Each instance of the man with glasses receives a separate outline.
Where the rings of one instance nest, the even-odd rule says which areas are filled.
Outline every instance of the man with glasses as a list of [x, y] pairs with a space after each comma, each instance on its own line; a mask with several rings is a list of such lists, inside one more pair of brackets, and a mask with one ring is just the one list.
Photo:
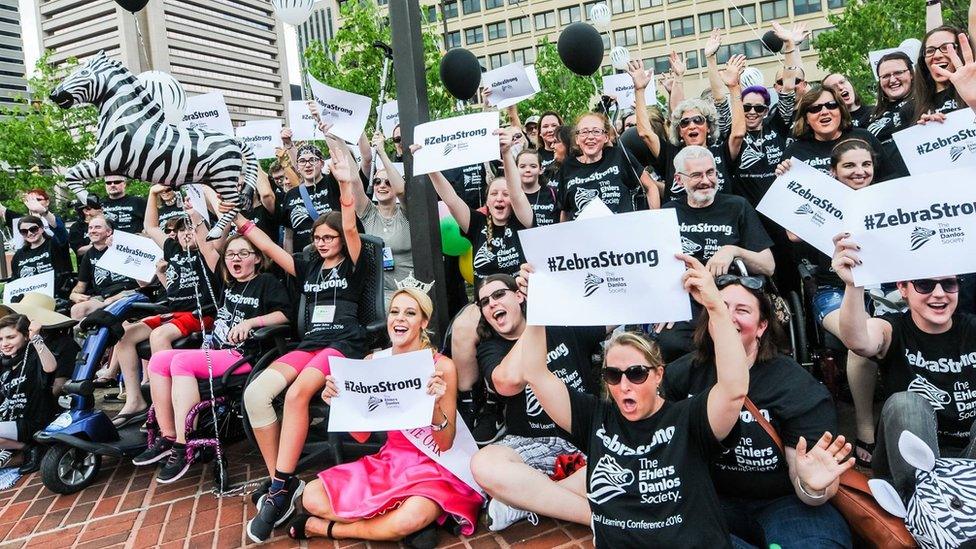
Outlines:
[[[554, 484], [550, 477], [560, 456], [579, 454], [579, 450], [565, 439], [565, 435], [545, 412], [524, 378], [519, 364], [523, 351], [518, 342], [527, 325], [524, 312], [525, 298], [518, 290], [515, 279], [507, 275], [489, 275], [478, 290], [477, 300], [482, 316], [480, 331], [485, 332], [477, 349], [479, 368], [490, 390], [503, 397], [505, 406], [505, 428], [499, 434], [505, 437], [483, 448], [471, 460], [471, 470], [476, 480], [492, 498], [488, 504], [489, 530], [499, 531], [523, 519], [538, 521], [536, 513], [582, 524], [590, 524], [590, 511], [586, 499], [561, 483], [554, 483], [565, 491], [564, 504], [557, 508], [541, 508], [532, 498], [542, 490], [538, 486]], [[570, 390], [596, 395], [598, 389], [591, 374], [593, 355], [601, 353], [600, 345], [612, 327], [554, 327], [546, 327], [547, 366]]]
[[73, 304], [71, 308], [71, 317], [76, 320], [81, 320], [94, 311], [102, 308], [123, 297], [127, 291], [135, 288], [139, 285], [135, 280], [112, 272], [98, 266], [99, 261], [109, 247], [114, 229], [111, 223], [102, 215], [95, 215], [88, 222], [88, 234], [91, 244], [89, 251], [78, 260], [78, 280], [68, 297]]
[[111, 221], [117, 230], [135, 234], [142, 233], [144, 229], [145, 212], [147, 203], [143, 198], [126, 195], [127, 187], [127, 179], [123, 176], [111, 176], [105, 176], [105, 187], [108, 198], [102, 199], [102, 211], [106, 218]]
[[[331, 174], [324, 172], [325, 163], [321, 150], [308, 143], [298, 148], [297, 167], [302, 180], [298, 187], [292, 188], [286, 192], [280, 206], [278, 217], [281, 224], [291, 231], [291, 251], [300, 251], [311, 243], [311, 232], [314, 221], [320, 216], [340, 209], [338, 183]], [[288, 235], [285, 239], [287, 249]]]
[[877, 361], [887, 396], [877, 428], [876, 447], [871, 461], [875, 476], [891, 478], [895, 488], [904, 499], [910, 496], [915, 486], [915, 468], [906, 462], [898, 448], [899, 435], [906, 430], [922, 439], [937, 457], [976, 458], [976, 316], [958, 311], [959, 280], [955, 275], [897, 282], [898, 289], [909, 310], [880, 317], [870, 317], [864, 307], [864, 288], [854, 285], [852, 267], [860, 262], [857, 244], [846, 234], [835, 238], [836, 246], [831, 266], [846, 286], [840, 312], [840, 330], [843, 343], [857, 354]]

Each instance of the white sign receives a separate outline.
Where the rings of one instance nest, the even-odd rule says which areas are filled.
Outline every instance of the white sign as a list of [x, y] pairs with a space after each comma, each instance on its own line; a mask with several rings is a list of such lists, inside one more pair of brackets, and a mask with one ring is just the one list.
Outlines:
[[516, 62], [488, 71], [482, 75], [481, 86], [491, 90], [488, 100], [488, 104], [494, 106], [502, 101], [526, 96], [535, 92], [524, 65], [520, 62]]
[[976, 166], [976, 116], [971, 109], [965, 108], [948, 114], [944, 123], [931, 122], [923, 125], [916, 125], [901, 131], [895, 132], [892, 136], [910, 173], [914, 175], [924, 174], [938, 170], [969, 166]]
[[[619, 109], [629, 109], [634, 107], [635, 103], [635, 95], [633, 79], [628, 73], [615, 74], [603, 76], [604, 94], [617, 97], [616, 98]], [[652, 77], [645, 90], [645, 105], [655, 105], [657, 101], [656, 86], [653, 76], [653, 71], [648, 70], [647, 73]]]
[[[393, 100], [381, 105], [383, 107], [377, 106], [377, 116], [381, 117], [380, 122], [381, 130], [385, 137], [392, 138], [394, 129], [399, 123], [399, 117], [398, 104], [397, 100]], [[382, 108], [382, 117], [379, 109]]]
[[674, 257], [681, 249], [677, 217], [672, 209], [634, 212], [575, 221], [519, 231], [518, 235], [527, 260], [536, 270], [530, 280], [528, 307], [529, 325], [605, 325], [649, 323], [688, 320], [691, 316], [689, 297], [681, 285], [684, 264]]
[[540, 91], [541, 91], [541, 86], [539, 82], [536, 70], [534, 65], [528, 65], [524, 67], [533, 91], [529, 94], [500, 101], [496, 104], [496, 108], [500, 109], [504, 109], [519, 102], [530, 98]]
[[204, 221], [209, 223], [210, 215], [203, 189], [201, 185], [197, 184], [189, 184], [181, 187], [190, 203], [192, 207]]
[[859, 253], [862, 264], [853, 270], [856, 285], [861, 286], [889, 282], [976, 272], [976, 254], [971, 253], [976, 245], [976, 189], [972, 186], [976, 178], [976, 169], [968, 167], [888, 181], [856, 191], [845, 207], [845, 226], [861, 249]]
[[3, 297], [3, 303], [8, 304], [12, 303], [13, 298], [31, 292], [40, 293], [54, 298], [54, 270], [30, 276], [23, 277], [6, 282], [4, 286]]
[[414, 176], [500, 159], [498, 136], [494, 133], [499, 127], [498, 112], [484, 112], [438, 120], [419, 125], [414, 128], [414, 141], [422, 146], [414, 155]]
[[198, 127], [229, 136], [234, 136], [234, 130], [226, 103], [222, 92], [216, 91], [187, 98], [183, 119], [183, 125], [189, 128], [194, 128]]
[[275, 149], [283, 147], [282, 141], [280, 136], [282, 125], [281, 121], [276, 119], [269, 120], [248, 121], [244, 126], [238, 127], [236, 132], [237, 138], [247, 144], [259, 159], [275, 158]]
[[365, 128], [370, 112], [372, 104], [371, 98], [330, 87], [320, 82], [308, 74], [309, 85], [317, 103], [320, 117], [323, 122], [332, 125], [330, 133], [350, 143], [357, 143]]
[[756, 210], [830, 257], [834, 251], [833, 237], [844, 230], [844, 218], [842, 209], [855, 191], [846, 185], [797, 159], [792, 157], [790, 170], [774, 181], [757, 206]]
[[152, 239], [117, 230], [113, 234], [112, 243], [99, 261], [99, 267], [114, 273], [144, 282], [149, 282], [154, 278], [156, 271], [156, 263], [163, 259], [163, 252]]
[[320, 130], [305, 101], [297, 101], [290, 101], [288, 110], [289, 118], [288, 126], [293, 132], [293, 141], [307, 141], [324, 140], [324, 135]]
[[577, 216], [576, 220], [582, 220], [608, 216], [614, 214], [598, 195], [586, 204]]
[[357, 360], [335, 357], [330, 360], [331, 371], [340, 395], [332, 399], [328, 430], [332, 432], [369, 432], [411, 429], [430, 425], [433, 413], [434, 396], [427, 394], [427, 384], [434, 371], [433, 353], [429, 349], [384, 357], [375, 357], [369, 360]]
[[913, 63], [917, 60], [920, 48], [920, 44], [911, 44], [909, 45], [872, 51], [868, 54], [870, 66], [874, 77], [878, 81], [878, 66], [882, 57], [890, 53], [899, 52], [904, 52]]

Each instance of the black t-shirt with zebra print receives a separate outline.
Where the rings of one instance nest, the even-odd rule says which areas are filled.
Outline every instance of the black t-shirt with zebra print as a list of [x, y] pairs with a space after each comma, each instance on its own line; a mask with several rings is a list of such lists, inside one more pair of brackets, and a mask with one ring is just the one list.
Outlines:
[[571, 156], [566, 158], [559, 172], [557, 190], [561, 209], [566, 212], [570, 219], [576, 219], [582, 209], [594, 198], [599, 197], [613, 213], [621, 213], [633, 211], [633, 195], [640, 187], [640, 176], [644, 168], [637, 161], [633, 153], [624, 153], [622, 146], [605, 147], [600, 160], [593, 163], [583, 163]]
[[109, 297], [125, 290], [137, 288], [138, 284], [134, 279], [112, 272], [98, 266], [100, 260], [108, 248], [98, 249], [93, 246], [81, 258], [78, 263], [78, 281], [86, 284], [85, 294], [93, 296]]
[[534, 227], [545, 226], [558, 223], [560, 219], [561, 209], [558, 203], [554, 187], [550, 185], [544, 185], [537, 191], [533, 193], [526, 193], [526, 196], [533, 209], [534, 215]]
[[[592, 356], [600, 351], [600, 343], [606, 339], [607, 332], [605, 327], [571, 327], [547, 326], [546, 330], [547, 344], [547, 366], [570, 390], [592, 394], [598, 394], [598, 386], [593, 378]], [[567, 438], [567, 434], [556, 426], [545, 412], [529, 386], [515, 396], [504, 397], [506, 433], [526, 437], [556, 437]], [[477, 358], [481, 374], [490, 388], [495, 391], [492, 374], [518, 340], [510, 340], [497, 336], [477, 344]]]
[[490, 241], [488, 235], [489, 216], [478, 210], [470, 209], [469, 224], [468, 231], [461, 233], [472, 242], [473, 252], [473, 266], [475, 285], [487, 276], [500, 273], [516, 276], [521, 265], [526, 262], [517, 232], [525, 228], [518, 220], [514, 212], [510, 214], [508, 222], [505, 226], [497, 226], [492, 222], [492, 229]]
[[734, 245], [755, 252], [759, 252], [771, 247], [773, 243], [765, 231], [757, 214], [743, 197], [727, 194], [716, 194], [712, 205], [700, 208], [695, 208], [689, 205], [686, 197], [681, 196], [663, 205], [662, 208], [672, 208], [676, 210], [683, 253], [693, 256], [703, 263], [707, 263], [720, 248], [726, 245]]
[[220, 295], [221, 287], [218, 279], [206, 264], [206, 261], [198, 250], [185, 250], [173, 239], [167, 238], [163, 245], [164, 257], [168, 264], [165, 274], [166, 280], [166, 293], [172, 312], [198, 312], [198, 300], [204, 314], [211, 315], [217, 310], [213, 298]]

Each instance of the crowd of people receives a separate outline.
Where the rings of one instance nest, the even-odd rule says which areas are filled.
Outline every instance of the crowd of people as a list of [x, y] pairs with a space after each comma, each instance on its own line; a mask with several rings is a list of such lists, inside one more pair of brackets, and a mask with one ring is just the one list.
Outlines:
[[[251, 541], [262, 542], [285, 523], [292, 538], [402, 540], [416, 548], [436, 545], [436, 526], [450, 519], [471, 535], [484, 508], [492, 532], [543, 515], [592, 527], [596, 546], [853, 547], [851, 529], [831, 502], [843, 473], [857, 464], [889, 479], [904, 500], [914, 492], [915, 472], [898, 450], [898, 434], [906, 430], [920, 437], [936, 455], [976, 459], [976, 421], [940, 398], [962, 384], [976, 385], [973, 369], [928, 367], [976, 353], [976, 279], [966, 273], [865, 288], [855, 285], [851, 268], [860, 263], [858, 242], [849, 234], [837, 235], [831, 258], [754, 210], [769, 187], [797, 158], [855, 190], [909, 175], [891, 135], [915, 124], [938, 124], [953, 110], [976, 107], [976, 67], [968, 34], [940, 24], [932, 10], [917, 60], [899, 51], [880, 58], [875, 106], [858, 94], [843, 73], [807, 83], [799, 52], [807, 30], [772, 25], [783, 44], [783, 65], [772, 86], [741, 83], [746, 59], [733, 55], [720, 71], [718, 32], [703, 46], [710, 86], [701, 97], [684, 97], [682, 60], [672, 53], [667, 108], [644, 106], [651, 75], [638, 60], [628, 66], [636, 97], [633, 110], [617, 114], [610, 96], [571, 123], [558, 112], [533, 113], [522, 122], [516, 105], [506, 109], [509, 123], [497, 132], [500, 161], [431, 173], [433, 188], [472, 246], [473, 302], [468, 297], [458, 258], [445, 256], [452, 331], [442, 344], [429, 337], [434, 305], [414, 276], [406, 186], [397, 164], [420, 147], [403, 142], [398, 126], [389, 140], [380, 133], [359, 139], [358, 155], [320, 123], [329, 150], [294, 141], [285, 127], [277, 159], [260, 175], [253, 203], [217, 241], [207, 240], [207, 224], [232, 208], [207, 191], [208, 214], [168, 187], [153, 186], [146, 199], [128, 195], [124, 177], [105, 178], [106, 198], [88, 197], [69, 226], [50, 210], [50, 197], [40, 188], [26, 193], [24, 216], [0, 206], [7, 227], [24, 239], [11, 260], [13, 279], [53, 271], [65, 315], [53, 312], [58, 302], [33, 294], [0, 313], [0, 466], [22, 459], [22, 472], [36, 471], [41, 451], [31, 437], [51, 419], [79, 348], [70, 332], [58, 329], [134, 292], [157, 288], [171, 311], [128, 323], [95, 382], [104, 386], [122, 378], [125, 402], [112, 421], [118, 428], [146, 422], [149, 407], [142, 385], [147, 385], [159, 434], [132, 462], [138, 466], [159, 465], [156, 482], [174, 483], [190, 469], [186, 417], [201, 398], [197, 381], [226, 372], [250, 373], [255, 329], [303, 321], [296, 349], [274, 359], [244, 389], [243, 406], [269, 476], [245, 529]], [[523, 229], [572, 221], [596, 198], [614, 213], [663, 208], [676, 210], [686, 271], [681, 282], [692, 300], [693, 320], [644, 326], [528, 326], [525, 309], [534, 268], [527, 263], [518, 236]], [[424, 349], [433, 352], [434, 372], [425, 386], [435, 403], [428, 431], [440, 453], [454, 451], [459, 431], [469, 431], [479, 448], [468, 457], [476, 488], [411, 443], [403, 432], [390, 431], [379, 453], [323, 470], [307, 485], [297, 468], [310, 427], [310, 403], [343, 398], [331, 372], [331, 359], [385, 357]], [[800, 263], [812, 269], [816, 286], [806, 306], [817, 324], [847, 347], [847, 375], [855, 410], [853, 441], [839, 434], [835, 395], [788, 354], [780, 294], [798, 287]], [[153, 283], [136, 282], [99, 265], [116, 231], [146, 235], [164, 251]], [[367, 286], [363, 233], [382, 239], [387, 349], [373, 349], [358, 310]], [[207, 349], [172, 349], [174, 341], [200, 331], [210, 334]], [[885, 399], [877, 421], [873, 405], [879, 378]], [[152, 353], [146, 362], [136, 349], [148, 340]], [[77, 256], [77, 278], [71, 278], [71, 252]]]

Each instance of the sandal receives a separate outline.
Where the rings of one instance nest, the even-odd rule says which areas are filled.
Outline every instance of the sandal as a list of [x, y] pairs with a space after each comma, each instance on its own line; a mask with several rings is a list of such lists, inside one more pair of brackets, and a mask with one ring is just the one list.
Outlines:
[[870, 468], [872, 463], [873, 453], [876, 447], [876, 443], [868, 443], [856, 438], [854, 446], [854, 456], [856, 465], [863, 468]]
[[114, 377], [99, 377], [92, 381], [95, 388], [111, 388], [119, 386], [118, 380]]
[[119, 413], [111, 420], [116, 429], [120, 429], [128, 425], [139, 422], [144, 421], [147, 416], [149, 408], [147, 407], [140, 411], [129, 413]]
[[[288, 536], [293, 539], [298, 540], [305, 540], [309, 539], [305, 528], [307, 522], [312, 516], [305, 513], [299, 513], [293, 518], [288, 527]], [[334, 522], [330, 521], [329, 530], [329, 537], [331, 540], [331, 530]]]

